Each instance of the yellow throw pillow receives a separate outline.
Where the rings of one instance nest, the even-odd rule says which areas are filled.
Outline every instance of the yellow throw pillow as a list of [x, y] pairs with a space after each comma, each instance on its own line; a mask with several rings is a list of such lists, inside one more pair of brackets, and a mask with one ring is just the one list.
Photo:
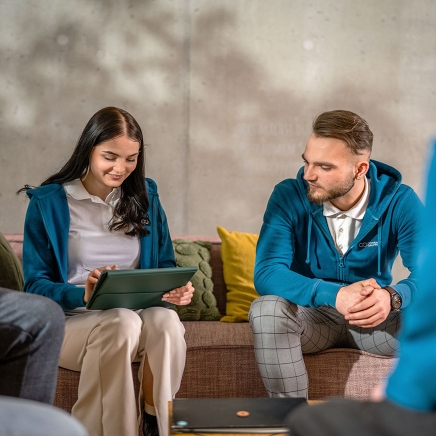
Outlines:
[[228, 232], [225, 228], [218, 226], [217, 231], [222, 241], [221, 248], [221, 256], [223, 264], [223, 269], [224, 279], [227, 289], [226, 316], [220, 319], [223, 322], [237, 322], [248, 321], [248, 311], [253, 300], [259, 297], [254, 287], [254, 270], [256, 246], [258, 239], [258, 235], [254, 234], [238, 232]]

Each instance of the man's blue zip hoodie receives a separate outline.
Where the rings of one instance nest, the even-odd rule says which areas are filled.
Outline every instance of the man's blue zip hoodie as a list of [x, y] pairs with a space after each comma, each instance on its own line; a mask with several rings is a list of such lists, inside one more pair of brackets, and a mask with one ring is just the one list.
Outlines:
[[[64, 188], [58, 184], [50, 184], [26, 192], [30, 200], [25, 220], [23, 250], [24, 291], [45, 296], [59, 303], [64, 310], [71, 310], [85, 305], [83, 301], [84, 289], [67, 283], [68, 259], [68, 238], [70, 222], [70, 216], [67, 198]], [[140, 269], [172, 267], [176, 266], [172, 244], [165, 214], [159, 199], [156, 182], [147, 178], [146, 185], [150, 203], [148, 214], [150, 221], [148, 228], [150, 233], [144, 237], [140, 238]]]
[[401, 183], [401, 175], [397, 170], [385, 164], [372, 160], [367, 176], [371, 181], [371, 188], [368, 206], [359, 233], [342, 257], [338, 253], [323, 213], [323, 207], [309, 202], [306, 195], [307, 183], [303, 178], [303, 167], [299, 172], [296, 179], [286, 179], [276, 186], [268, 203], [257, 247], [254, 279], [257, 292], [261, 295], [278, 295], [296, 304], [307, 307], [335, 306], [336, 296], [341, 287], [365, 279], [374, 278], [382, 288], [392, 283], [392, 264], [400, 251], [404, 266], [410, 270], [409, 277], [392, 286], [401, 296], [403, 301], [403, 308], [408, 306], [417, 288], [415, 249], [419, 227], [419, 219], [422, 208], [422, 202], [411, 188]]

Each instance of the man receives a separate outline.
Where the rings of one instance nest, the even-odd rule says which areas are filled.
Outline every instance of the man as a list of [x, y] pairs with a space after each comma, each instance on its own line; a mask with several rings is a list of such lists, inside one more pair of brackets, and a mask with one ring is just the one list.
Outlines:
[[85, 436], [86, 433], [82, 426], [64, 412], [49, 405], [53, 403], [57, 378], [59, 356], [64, 333], [65, 316], [60, 306], [47, 298], [4, 288], [0, 288], [0, 434], [9, 435], [27, 434], [48, 436], [62, 434], [66, 436]]
[[[255, 286], [261, 297], [254, 301], [250, 310], [249, 318], [253, 333], [256, 359], [269, 396], [307, 397], [308, 391], [307, 375], [302, 354], [318, 352], [333, 347], [348, 347], [388, 356], [394, 355], [398, 348], [397, 334], [400, 320], [399, 309], [407, 308], [416, 290], [416, 262], [413, 254], [417, 235], [417, 223], [422, 204], [411, 188], [401, 184], [401, 175], [397, 170], [382, 163], [370, 160], [373, 136], [366, 121], [356, 114], [348, 111], [337, 110], [320, 114], [313, 122], [313, 129], [302, 156], [304, 165], [295, 179], [285, 180], [276, 186], [268, 204], [257, 247], [255, 271]], [[391, 287], [391, 269], [399, 251], [410, 276]]]
[[420, 286], [419, 292], [408, 309], [404, 312], [404, 321], [401, 337], [401, 351], [398, 365], [389, 379], [383, 401], [379, 402], [362, 402], [343, 400], [329, 402], [316, 406], [298, 409], [288, 419], [292, 435], [299, 436], [323, 435], [328, 436], [352, 435], [357, 436], [376, 436], [388, 435], [407, 436], [411, 435], [428, 436], [436, 434], [436, 379], [433, 374], [436, 367], [436, 320], [433, 303], [435, 290], [434, 279], [434, 272], [436, 268], [436, 228], [434, 221], [436, 210], [436, 140], [433, 146], [433, 158], [428, 180], [428, 190], [419, 255], [420, 270], [418, 275]]

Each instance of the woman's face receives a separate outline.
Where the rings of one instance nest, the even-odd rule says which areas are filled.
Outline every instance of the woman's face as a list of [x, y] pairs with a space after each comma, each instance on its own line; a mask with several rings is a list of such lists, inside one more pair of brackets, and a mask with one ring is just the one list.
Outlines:
[[120, 186], [135, 169], [137, 164], [140, 144], [132, 140], [125, 136], [120, 136], [101, 143], [94, 147], [90, 155], [89, 169], [88, 173], [82, 180], [83, 185], [91, 195], [95, 195], [104, 200], [113, 189]]

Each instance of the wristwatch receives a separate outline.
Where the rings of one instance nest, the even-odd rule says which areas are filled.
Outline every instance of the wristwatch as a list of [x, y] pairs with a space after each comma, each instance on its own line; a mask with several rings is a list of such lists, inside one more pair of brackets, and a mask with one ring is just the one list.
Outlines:
[[383, 289], [387, 290], [390, 293], [391, 297], [391, 311], [399, 311], [402, 305], [402, 299], [400, 295], [391, 287], [386, 285]]

